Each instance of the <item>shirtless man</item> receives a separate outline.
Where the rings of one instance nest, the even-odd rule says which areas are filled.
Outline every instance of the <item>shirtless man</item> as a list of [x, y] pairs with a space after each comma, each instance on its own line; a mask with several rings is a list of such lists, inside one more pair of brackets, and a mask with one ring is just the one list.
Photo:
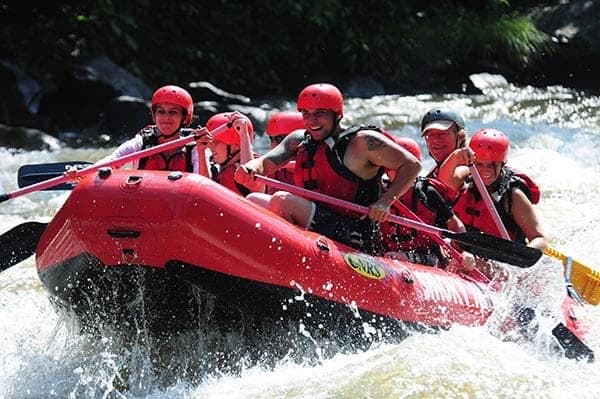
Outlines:
[[[367, 217], [345, 209], [311, 201], [284, 191], [279, 191], [270, 196], [266, 202], [270, 210], [292, 222], [369, 253], [378, 253], [380, 240], [379, 225], [388, 216], [391, 204], [411, 187], [421, 169], [421, 165], [418, 159], [381, 132], [362, 127], [343, 128], [340, 123], [343, 116], [343, 98], [339, 90], [331, 84], [322, 83], [309, 85], [300, 92], [297, 102], [297, 108], [302, 114], [306, 129], [292, 132], [277, 146], [262, 156], [243, 165], [236, 172], [235, 177], [237, 181], [254, 191], [264, 192], [264, 186], [252, 178], [253, 174], [268, 175], [295, 159], [294, 181], [295, 185], [340, 199], [349, 201], [369, 207]], [[395, 171], [395, 177], [386, 191], [382, 192], [381, 178], [385, 170]]]

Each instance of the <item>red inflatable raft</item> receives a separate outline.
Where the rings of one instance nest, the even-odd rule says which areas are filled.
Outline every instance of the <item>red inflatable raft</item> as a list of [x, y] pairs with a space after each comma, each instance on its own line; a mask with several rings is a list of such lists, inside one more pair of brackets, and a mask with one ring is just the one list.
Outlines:
[[[37, 251], [37, 266], [42, 282], [57, 304], [72, 311], [82, 320], [99, 320], [125, 328], [144, 312], [146, 327], [157, 333], [169, 333], [193, 327], [207, 310], [227, 328], [231, 328], [231, 315], [236, 313], [256, 327], [271, 321], [301, 323], [317, 330], [341, 329], [345, 334], [356, 330], [364, 339], [365, 323], [383, 331], [383, 335], [401, 336], [411, 327], [446, 328], [455, 323], [470, 326], [484, 325], [492, 313], [494, 294], [486, 285], [440, 269], [364, 254], [321, 235], [301, 229], [210, 180], [198, 175], [175, 172], [102, 170], [97, 174], [84, 177], [42, 234]], [[209, 293], [224, 311], [198, 300], [198, 293]], [[580, 334], [573, 319], [564, 321], [568, 331]]]

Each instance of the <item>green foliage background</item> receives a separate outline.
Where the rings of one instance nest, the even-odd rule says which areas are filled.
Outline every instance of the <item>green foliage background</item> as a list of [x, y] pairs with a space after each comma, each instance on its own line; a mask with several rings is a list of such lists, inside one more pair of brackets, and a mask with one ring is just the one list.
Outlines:
[[251, 94], [278, 94], [294, 91], [306, 83], [322, 80], [342, 82], [356, 76], [366, 75], [376, 78], [392, 92], [414, 87], [433, 85], [451, 75], [480, 71], [480, 65], [500, 65], [505, 70], [523, 71], [545, 52], [551, 50], [551, 42], [524, 14], [527, 7], [540, 2], [499, 0], [445, 1], [417, 1], [267, 0], [257, 3], [233, 0], [160, 2], [148, 0], [72, 0], [58, 2], [12, 1], [0, 3], [0, 57], [16, 63], [34, 78], [52, 80], [68, 72], [71, 65], [96, 55], [104, 54], [143, 80], [152, 87], [166, 83], [183, 83], [198, 80], [206, 80], [226, 89]]

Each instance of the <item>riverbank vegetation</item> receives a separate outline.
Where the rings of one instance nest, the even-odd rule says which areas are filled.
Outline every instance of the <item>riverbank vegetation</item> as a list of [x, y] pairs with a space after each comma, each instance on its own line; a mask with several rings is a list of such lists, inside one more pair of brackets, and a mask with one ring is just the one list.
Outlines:
[[347, 81], [358, 76], [369, 76], [381, 82], [389, 92], [408, 92], [421, 89], [430, 90], [452, 83], [453, 78], [487, 69], [517, 76], [535, 63], [540, 56], [551, 50], [552, 41], [526, 17], [526, 9], [535, 2], [520, 0], [434, 0], [426, 2], [389, 0], [356, 2], [337, 0], [264, 0], [254, 5], [242, 0], [155, 2], [148, 0], [99, 0], [91, 1], [72, 0], [57, 2], [4, 2], [0, 7], [3, 22], [0, 27], [2, 57], [18, 65], [35, 79], [51, 81], [70, 71], [70, 66], [90, 57], [103, 54], [153, 87], [168, 82], [210, 81], [225, 89], [252, 94], [277, 94], [295, 91], [305, 83], [318, 80]]

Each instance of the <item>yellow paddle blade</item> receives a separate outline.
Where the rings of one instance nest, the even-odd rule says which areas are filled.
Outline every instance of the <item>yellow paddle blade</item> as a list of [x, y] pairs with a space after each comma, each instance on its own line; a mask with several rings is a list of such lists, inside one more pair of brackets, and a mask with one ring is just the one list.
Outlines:
[[[572, 258], [572, 267], [570, 281], [585, 302], [594, 305], [600, 304], [600, 272]], [[547, 247], [543, 252], [547, 255], [555, 258], [561, 260], [566, 270], [568, 255], [565, 254], [552, 247]]]

